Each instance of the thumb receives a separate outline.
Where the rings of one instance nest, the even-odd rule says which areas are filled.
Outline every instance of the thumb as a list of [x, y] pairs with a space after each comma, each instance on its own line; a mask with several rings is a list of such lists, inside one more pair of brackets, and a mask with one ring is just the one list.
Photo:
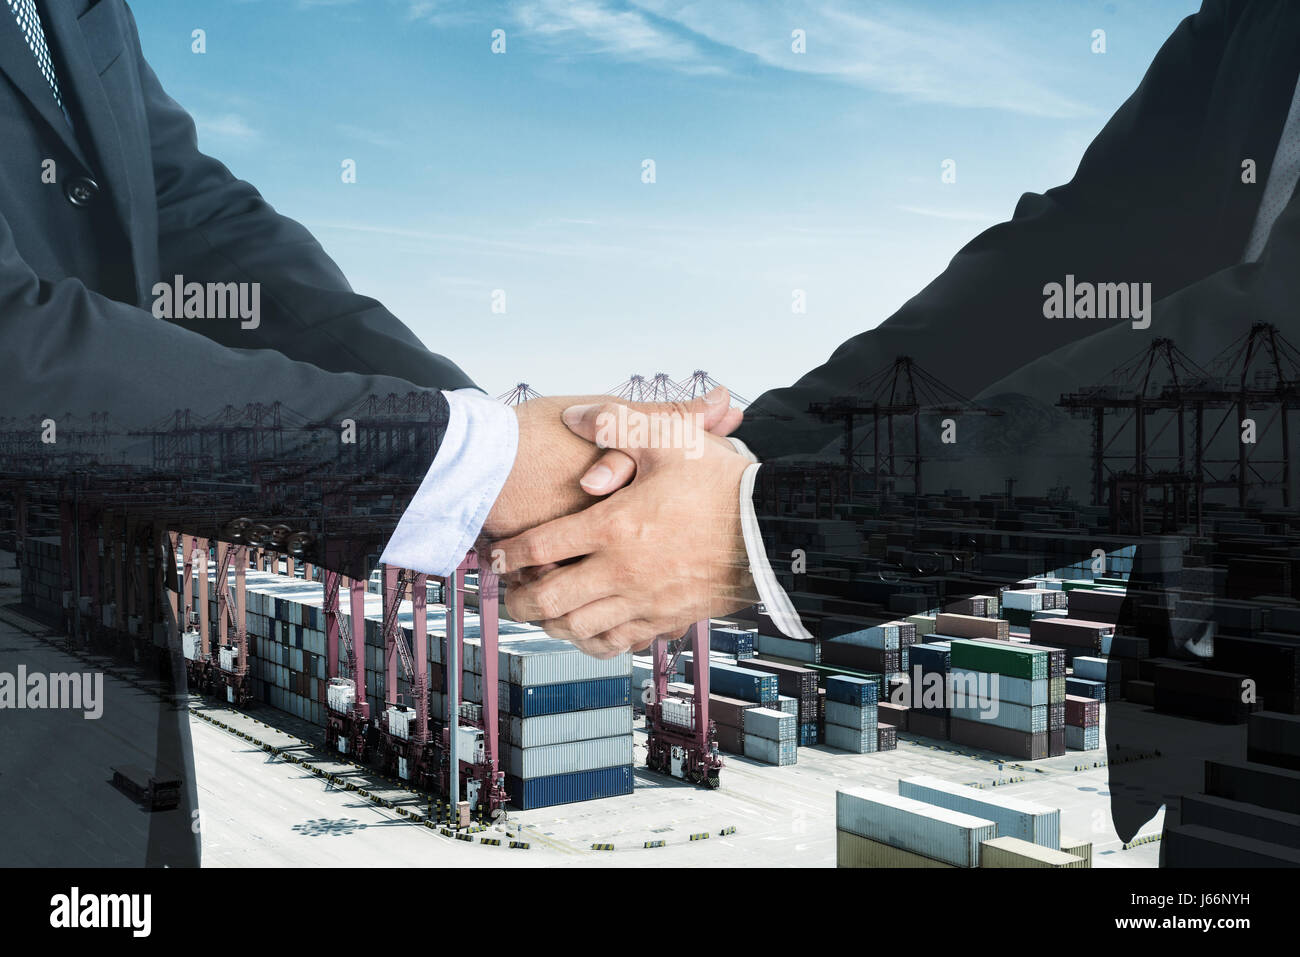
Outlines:
[[664, 402], [628, 402], [628, 407], [644, 413], [680, 413], [693, 416], [703, 430], [721, 436], [727, 435], [739, 425], [743, 414], [740, 409], [732, 409], [730, 405], [730, 392], [723, 386], [717, 386], [705, 394], [686, 401]]

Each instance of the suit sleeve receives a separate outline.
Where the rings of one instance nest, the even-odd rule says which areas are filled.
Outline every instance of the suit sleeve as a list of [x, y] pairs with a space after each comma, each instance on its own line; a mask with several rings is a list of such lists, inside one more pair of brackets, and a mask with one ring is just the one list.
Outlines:
[[[267, 349], [234, 349], [183, 327], [157, 319], [148, 311], [101, 296], [71, 277], [52, 282], [35, 274], [19, 253], [7, 221], [0, 215], [0, 371], [6, 416], [30, 426], [33, 455], [49, 475], [81, 470], [90, 483], [112, 480], [121, 464], [151, 467], [148, 480], [187, 486], [170, 507], [167, 522], [180, 531], [228, 541], [234, 520], [283, 525], [303, 536], [304, 557], [359, 577], [366, 572], [366, 560], [391, 534], [398, 512], [383, 511], [331, 521], [329, 502], [340, 501], [332, 510], [348, 515], [351, 495], [377, 493], [374, 484], [387, 484], [398, 506], [404, 505], [434, 456], [447, 422], [447, 403], [440, 392], [430, 393], [425, 428], [408, 443], [361, 450], [342, 441], [344, 423], [368, 395], [410, 392], [411, 383], [388, 376], [326, 370]], [[278, 449], [220, 448], [219, 426], [223, 416], [256, 408], [282, 418]], [[76, 431], [94, 415], [103, 418], [111, 445], [88, 451]], [[157, 442], [166, 442], [168, 434], [195, 452], [193, 459], [159, 458]], [[276, 500], [256, 480], [259, 472], [275, 475]], [[188, 436], [172, 431], [184, 419], [195, 426]], [[293, 428], [309, 418], [323, 429]], [[293, 410], [304, 410], [298, 423], [291, 422]], [[293, 501], [279, 497], [292, 488]]]
[[132, 18], [132, 53], [137, 59], [150, 132], [158, 213], [161, 280], [170, 281], [176, 274], [197, 282], [259, 282], [263, 315], [256, 329], [242, 329], [239, 324], [213, 324], [202, 331], [227, 347], [271, 349], [329, 371], [389, 375], [419, 386], [449, 390], [475, 386], [452, 361], [427, 349], [411, 330], [374, 299], [355, 293], [335, 263], [301, 224], [277, 213], [250, 184], [234, 177], [223, 164], [199, 151], [194, 123], [188, 113], [165, 92], [142, 53]]

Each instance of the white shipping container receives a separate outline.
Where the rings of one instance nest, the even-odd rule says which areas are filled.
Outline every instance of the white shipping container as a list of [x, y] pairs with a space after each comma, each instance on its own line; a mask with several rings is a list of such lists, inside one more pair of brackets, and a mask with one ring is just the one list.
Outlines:
[[[538, 630], [536, 634], [501, 636], [499, 642], [499, 679], [524, 687], [614, 677], [631, 677], [631, 654], [626, 653], [610, 659], [598, 659], [584, 654], [568, 641], [551, 638]], [[482, 674], [482, 655], [478, 638], [474, 637], [465, 640], [466, 669], [476, 674]]]
[[506, 745], [504, 768], [510, 774], [522, 779], [528, 779], [608, 767], [629, 765], [633, 764], [633, 736], [629, 734], [569, 743], [528, 748]]
[[990, 820], [997, 824], [999, 836], [1011, 836], [1056, 850], [1060, 847], [1060, 810], [992, 791], [979, 789], [929, 776], [921, 775], [899, 781], [898, 789], [899, 795], [951, 810], [962, 812]]
[[200, 652], [201, 644], [201, 638], [200, 633], [196, 630], [187, 630], [182, 637], [182, 641], [184, 657], [188, 660], [197, 660]]
[[1049, 678], [1027, 679], [979, 671], [974, 669], [953, 667], [950, 671], [950, 686], [953, 690], [956, 706], [978, 706], [978, 695], [985, 694], [995, 699], [1025, 706], [1048, 705], [1050, 691]]
[[777, 709], [787, 714], [798, 716], [798, 699], [783, 695], [778, 695], [777, 704]]
[[751, 708], [745, 712], [745, 727], [746, 737], [753, 735], [775, 741], [797, 740], [797, 716], [769, 708]]
[[347, 713], [354, 707], [356, 695], [354, 683], [348, 679], [338, 678], [331, 678], [327, 690], [327, 703], [330, 709], [339, 713]]
[[661, 703], [661, 713], [664, 723], [690, 730], [695, 728], [695, 708], [693, 700], [675, 697], [666, 697]]
[[997, 838], [997, 824], [991, 820], [943, 808], [874, 788], [858, 787], [836, 791], [836, 828], [956, 866], [972, 868], [979, 866], [981, 842]]
[[776, 766], [785, 766], [794, 765], [797, 761], [797, 741], [793, 739], [778, 741], [752, 734], [746, 733], [743, 740], [744, 753], [746, 757]]
[[1026, 733], [1039, 733], [1048, 731], [1048, 709], [1046, 705], [1026, 706], [1000, 700], [993, 700], [987, 707], [978, 705], [953, 706], [950, 710], [951, 717], [964, 720], [981, 722]]
[[875, 730], [878, 723], [878, 711], [877, 706], [873, 704], [866, 707], [859, 707], [838, 701], [826, 700], [825, 705], [825, 719], [827, 723], [860, 731]]
[[633, 732], [633, 719], [631, 707], [617, 707], [530, 717], [507, 716], [504, 727], [505, 743], [527, 748], [607, 737], [629, 735]]
[[405, 740], [410, 739], [411, 731], [415, 724], [416, 712], [411, 709], [391, 706], [386, 709], [389, 732], [395, 737]]
[[1073, 676], [1077, 678], [1106, 682], [1116, 682], [1122, 679], [1121, 667], [1122, 661], [1090, 656], [1076, 656], [1073, 661]]
[[828, 722], [824, 726], [824, 743], [828, 746], [858, 754], [875, 753], [878, 749], [878, 730], [874, 727], [865, 730], [846, 727]]

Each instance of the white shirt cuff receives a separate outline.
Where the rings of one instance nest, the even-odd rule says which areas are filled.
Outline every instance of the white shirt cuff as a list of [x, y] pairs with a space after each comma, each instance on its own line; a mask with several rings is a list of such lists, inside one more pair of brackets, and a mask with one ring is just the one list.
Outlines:
[[513, 466], [518, 442], [518, 424], [513, 409], [472, 388], [443, 392], [449, 404], [449, 418], [445, 434], [429, 470], [398, 523], [380, 559], [382, 563], [442, 577], [452, 572], [472, 547]]
[[737, 439], [730, 439], [739, 452], [754, 462], [743, 472], [740, 491], [741, 525], [752, 577], [766, 612], [780, 631], [791, 639], [813, 641], [813, 637], [802, 624], [799, 616], [787, 594], [780, 586], [772, 569], [764, 546], [753, 500], [753, 493], [756, 477], [761, 466], [747, 447]]

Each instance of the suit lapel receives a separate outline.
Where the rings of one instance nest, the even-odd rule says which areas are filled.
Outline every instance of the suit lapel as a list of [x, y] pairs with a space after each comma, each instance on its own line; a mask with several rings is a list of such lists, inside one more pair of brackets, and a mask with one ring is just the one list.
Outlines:
[[57, 49], [64, 100], [80, 124], [81, 138], [97, 161], [96, 173], [124, 230], [133, 240], [132, 193], [126, 160], [114, 110], [94, 65], [88, 46], [70, 6], [63, 3], [45, 3], [42, 12], [46, 19], [47, 38]]
[[[85, 156], [66, 118], [56, 102], [51, 86], [38, 68], [36, 60], [7, 4], [0, 2], [0, 70], [29, 101], [44, 122], [83, 165], [87, 165]], [[51, 42], [47, 20], [43, 14], [42, 18], [46, 31], [47, 43]], [[62, 91], [66, 102], [67, 90]]]

